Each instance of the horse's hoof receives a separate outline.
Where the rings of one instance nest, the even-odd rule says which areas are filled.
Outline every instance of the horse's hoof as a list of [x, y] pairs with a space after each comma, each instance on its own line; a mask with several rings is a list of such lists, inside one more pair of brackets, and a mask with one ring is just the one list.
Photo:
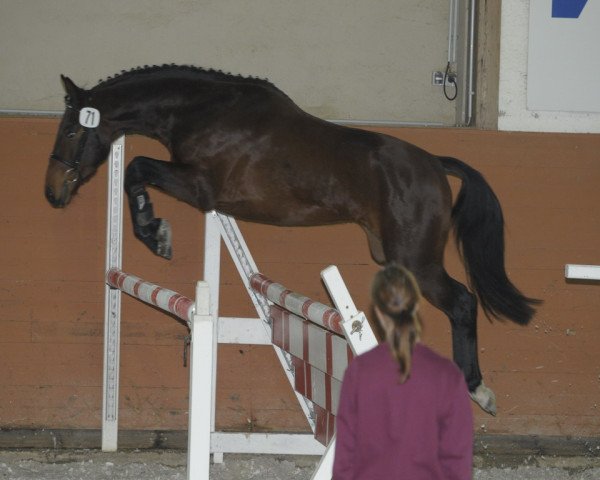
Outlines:
[[486, 412], [494, 416], [496, 415], [496, 400], [494, 392], [486, 386], [482, 381], [480, 385], [474, 391], [470, 393], [471, 398]]
[[156, 242], [157, 240], [156, 253], [157, 255], [169, 260], [172, 258], [171, 228], [169, 223], [164, 219], [160, 219], [160, 223], [158, 228], [156, 232]]

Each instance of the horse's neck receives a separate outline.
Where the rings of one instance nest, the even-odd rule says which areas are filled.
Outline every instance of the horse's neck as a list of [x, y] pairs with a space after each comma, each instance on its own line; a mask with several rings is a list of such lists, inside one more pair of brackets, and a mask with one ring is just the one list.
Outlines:
[[[114, 127], [115, 137], [121, 134], [139, 134], [157, 139], [168, 146], [171, 142], [173, 123], [174, 118], [181, 120], [185, 112], [190, 110], [190, 102], [193, 102], [195, 118], [203, 118], [202, 109], [214, 108], [214, 102], [204, 101], [214, 99], [214, 90], [210, 88], [196, 88], [208, 86], [214, 83], [211, 79], [204, 80], [199, 78], [194, 80], [195, 87], [181, 88], [176, 84], [166, 86], [166, 82], [159, 87], [155, 84], [142, 82], [135, 84], [113, 85], [100, 92], [107, 106], [112, 112]], [[230, 83], [230, 88], [236, 88], [235, 83]], [[144, 91], [149, 93], [145, 96], [139, 94]]]
[[[113, 135], [115, 138], [124, 134], [136, 134], [150, 137], [158, 140], [165, 144], [170, 142], [171, 133], [170, 122], [171, 113], [175, 111], [178, 107], [178, 102], [168, 103], [150, 97], [142, 101], [137, 101], [131, 100], [134, 96], [124, 95], [122, 91], [118, 94], [111, 97], [111, 93], [106, 93], [107, 100], [106, 105], [108, 117], [112, 119]], [[119, 103], [115, 103], [115, 98], [125, 98], [125, 100]]]

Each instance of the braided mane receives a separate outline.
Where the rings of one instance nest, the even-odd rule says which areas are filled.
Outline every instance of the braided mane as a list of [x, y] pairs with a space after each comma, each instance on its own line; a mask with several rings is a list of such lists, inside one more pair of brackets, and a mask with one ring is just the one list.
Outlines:
[[220, 70], [208, 69], [194, 66], [170, 64], [158, 65], [149, 66], [147, 65], [130, 69], [129, 71], [123, 70], [118, 74], [99, 81], [99, 82], [92, 90], [113, 85], [122, 81], [133, 80], [146, 75], [162, 75], [166, 77], [175, 76], [193, 78], [198, 78], [207, 80], [261, 84], [279, 90], [272, 83], [267, 80], [256, 77], [246, 77], [224, 72]]

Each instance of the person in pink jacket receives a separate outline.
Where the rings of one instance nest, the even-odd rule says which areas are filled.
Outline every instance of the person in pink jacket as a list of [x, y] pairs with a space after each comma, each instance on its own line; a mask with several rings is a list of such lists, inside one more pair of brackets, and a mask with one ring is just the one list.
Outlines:
[[372, 289], [372, 299], [375, 313], [385, 335], [385, 342], [354, 359], [347, 368], [342, 385], [336, 423], [336, 443], [333, 480], [464, 480], [472, 478], [473, 422], [469, 395], [464, 377], [456, 365], [419, 342], [421, 326], [417, 311], [421, 297], [417, 282], [409, 271], [396, 265], [390, 265], [376, 275]]

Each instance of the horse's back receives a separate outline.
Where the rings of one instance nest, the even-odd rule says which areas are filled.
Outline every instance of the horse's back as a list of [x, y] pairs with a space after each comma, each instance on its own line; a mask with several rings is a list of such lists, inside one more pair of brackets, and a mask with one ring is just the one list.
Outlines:
[[177, 156], [184, 161], [210, 171], [215, 194], [214, 205], [218, 210], [246, 220], [283, 225], [304, 225], [355, 222], [363, 225], [382, 222], [381, 214], [392, 205], [399, 205], [403, 208], [416, 208], [403, 200], [409, 198], [417, 207], [429, 198], [439, 204], [449, 191], [443, 170], [436, 157], [417, 147], [394, 137], [371, 131], [343, 126], [322, 120], [303, 111], [285, 94], [267, 84], [229, 84], [215, 85], [215, 93], [228, 100], [228, 105], [210, 122], [198, 115], [196, 129], [188, 129], [189, 137], [182, 142], [186, 148], [179, 147]]

